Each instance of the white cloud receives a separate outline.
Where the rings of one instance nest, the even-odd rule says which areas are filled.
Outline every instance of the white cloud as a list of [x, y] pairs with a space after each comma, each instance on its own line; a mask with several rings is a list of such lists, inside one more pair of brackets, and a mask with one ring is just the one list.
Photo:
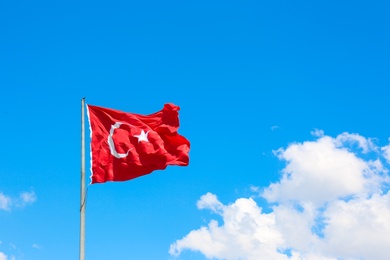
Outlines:
[[360, 149], [361, 148], [364, 154], [368, 152], [377, 150], [376, 146], [370, 138], [366, 138], [357, 134], [344, 132], [336, 137], [336, 142], [338, 146], [342, 146], [346, 144], [347, 143], [357, 143]]
[[19, 197], [19, 206], [22, 207], [27, 206], [25, 205], [33, 204], [37, 199], [36, 195], [33, 190], [29, 192], [22, 192]]
[[196, 250], [201, 251], [207, 258], [230, 259], [249, 259], [258, 260], [259, 255], [264, 256], [264, 259], [287, 259], [286, 256], [277, 251], [279, 246], [283, 244], [283, 240], [282, 235], [275, 229], [275, 219], [274, 214], [262, 214], [255, 201], [250, 198], [248, 199], [243, 198], [239, 199], [234, 203], [226, 206], [217, 200], [215, 195], [209, 193], [201, 197], [197, 204], [199, 208], [209, 209], [223, 217], [224, 225], [219, 225], [218, 221], [212, 220], [207, 226], [190, 232], [187, 236], [171, 245], [169, 252], [173, 255], [179, 255], [184, 249]]
[[217, 196], [211, 193], [206, 193], [208, 194], [203, 195], [197, 203], [198, 210], [199, 209], [209, 209], [216, 213], [217, 213], [223, 210], [223, 205], [217, 198]]
[[[390, 162], [390, 143], [389, 145], [382, 147], [381, 150], [383, 151], [383, 155], [389, 164]], [[390, 142], [390, 139], [389, 140]]]
[[376, 194], [370, 198], [358, 198], [347, 201], [338, 200], [331, 203], [324, 214], [326, 225], [324, 229], [324, 241], [328, 248], [326, 248], [327, 251], [337, 255], [341, 255], [345, 258], [382, 259], [388, 259], [389, 255], [385, 253], [390, 249], [390, 193], [383, 194], [385, 195]]
[[282, 179], [277, 183], [272, 184], [264, 190], [263, 196], [271, 202], [292, 201], [297, 201], [310, 202], [318, 205], [337, 198], [363, 193], [371, 192], [370, 187], [378, 186], [379, 179], [377, 175], [371, 175], [371, 178], [366, 178], [373, 170], [373, 164], [369, 161], [365, 161], [343, 146], [353, 140], [362, 138], [344, 133], [336, 138], [332, 138], [328, 136], [321, 137], [316, 141], [292, 144], [286, 149], [280, 149], [275, 152], [279, 159], [286, 161], [288, 165], [284, 168]]
[[364, 181], [363, 172], [367, 169], [367, 165], [361, 160], [346, 150], [336, 148], [334, 142], [328, 137], [323, 137], [317, 142], [306, 142], [302, 144], [293, 144], [285, 150], [280, 149], [276, 152], [279, 158], [288, 162], [287, 166], [283, 171], [282, 179], [277, 183], [271, 184], [264, 192], [263, 196], [271, 202], [277, 202], [290, 200], [299, 201], [309, 201], [320, 204], [328, 200], [336, 198], [340, 196], [346, 196], [356, 192], [362, 192], [364, 188]]
[[324, 131], [319, 129], [313, 129], [315, 130], [311, 131], [311, 134], [316, 137], [323, 137], [324, 135]]
[[7, 196], [1, 192], [0, 193], [0, 209], [3, 210], [9, 210], [11, 201], [10, 197]]
[[250, 187], [250, 191], [255, 193], [259, 193], [260, 191], [260, 187], [252, 185]]
[[[271, 213], [264, 213], [252, 198], [241, 198], [229, 205], [222, 204], [214, 194], [208, 193], [202, 196], [197, 204], [199, 209], [208, 209], [222, 217], [223, 224], [211, 219], [208, 225], [192, 231], [172, 244], [169, 253], [177, 257], [185, 250], [199, 251], [208, 258], [223, 259], [261, 260], [266, 259], [306, 259], [310, 260], [323, 259], [388, 259], [388, 248], [390, 248], [390, 201], [388, 169], [383, 166], [379, 151], [372, 141], [356, 134], [343, 133], [335, 138], [324, 136], [320, 130], [316, 130], [318, 140], [292, 144], [285, 149], [280, 149], [275, 153], [280, 160], [287, 161], [280, 180], [264, 188], [261, 194], [269, 203], [272, 209]], [[363, 152], [365, 159], [360, 156]]]
[[0, 252], [0, 260], [7, 260], [7, 258], [8, 260], [7, 255], [3, 254], [5, 253]]
[[37, 197], [34, 191], [27, 192], [25, 191], [26, 192], [21, 192], [18, 197], [11, 197], [1, 192], [0, 193], [0, 210], [10, 211], [11, 210], [15, 208], [24, 208], [25, 206], [33, 204], [37, 199]]
[[41, 249], [41, 246], [38, 244], [32, 244], [32, 248], [39, 249]]

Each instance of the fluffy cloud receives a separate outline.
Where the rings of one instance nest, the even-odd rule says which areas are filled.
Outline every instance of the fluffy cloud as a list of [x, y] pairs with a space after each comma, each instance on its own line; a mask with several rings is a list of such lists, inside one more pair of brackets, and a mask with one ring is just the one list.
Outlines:
[[375, 147], [370, 140], [356, 134], [343, 133], [336, 138], [332, 138], [328, 136], [324, 136], [315, 141], [293, 144], [286, 149], [280, 149], [275, 152], [279, 159], [286, 161], [288, 165], [284, 168], [282, 178], [279, 183], [272, 184], [264, 190], [263, 196], [271, 202], [293, 201], [310, 202], [316, 205], [342, 197], [350, 196], [354, 194], [376, 192], [383, 180], [380, 175], [375, 173], [382, 168], [379, 161], [366, 161], [358, 157], [357, 153], [355, 153], [348, 149], [348, 145], [357, 143], [364, 154], [375, 149]]
[[0, 260], [7, 260], [7, 257], [4, 253], [0, 252]]
[[183, 249], [199, 250], [208, 258], [231, 259], [258, 259], [258, 255], [262, 255], [267, 259], [287, 259], [286, 256], [276, 251], [278, 247], [283, 244], [283, 238], [276, 228], [274, 214], [262, 214], [261, 210], [253, 199], [240, 198], [233, 204], [226, 206], [219, 202], [216, 196], [210, 193], [205, 194], [197, 203], [199, 209], [209, 209], [223, 217], [224, 225], [220, 226], [217, 221], [213, 220], [209, 223], [208, 227], [203, 227], [197, 230], [192, 231], [184, 238], [171, 245], [170, 252], [173, 255], [179, 255]]
[[2, 210], [9, 211], [14, 208], [22, 208], [26, 206], [34, 203], [37, 199], [37, 197], [33, 190], [29, 192], [21, 192], [18, 197], [12, 197], [8, 196], [1, 192], [0, 193], [0, 210]]
[[390, 194], [388, 191], [385, 195], [376, 194], [369, 198], [356, 198], [349, 201], [338, 200], [331, 203], [327, 208], [324, 214], [326, 225], [324, 229], [324, 242], [328, 248], [323, 248], [328, 252], [336, 255], [340, 255], [346, 258], [357, 258], [362, 257], [365, 259], [389, 259], [388, 250], [390, 246]]
[[252, 198], [241, 198], [228, 205], [222, 204], [214, 194], [208, 193], [200, 198], [197, 204], [198, 209], [207, 209], [221, 216], [223, 224], [212, 219], [208, 225], [192, 231], [172, 244], [169, 251], [171, 255], [178, 256], [185, 250], [199, 251], [208, 258], [225, 259], [310, 259], [388, 259], [388, 248], [390, 248], [390, 200], [388, 171], [382, 162], [388, 160], [389, 146], [377, 147], [372, 140], [356, 134], [343, 133], [335, 138], [325, 136], [320, 129], [312, 133], [318, 140], [291, 144], [285, 149], [279, 149], [274, 153], [278, 158], [286, 162], [286, 166], [282, 171], [281, 180], [262, 189], [261, 196], [267, 200], [272, 209], [271, 213], [264, 213]]

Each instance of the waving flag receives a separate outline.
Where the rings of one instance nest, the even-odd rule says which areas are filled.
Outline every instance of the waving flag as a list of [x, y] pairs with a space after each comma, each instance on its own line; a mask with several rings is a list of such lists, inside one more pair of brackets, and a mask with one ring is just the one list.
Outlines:
[[92, 178], [92, 183], [101, 183], [109, 181], [124, 181], [148, 174], [155, 170], [160, 170], [164, 169], [169, 165], [187, 166], [189, 162], [189, 155], [190, 143], [186, 138], [178, 134], [179, 122], [178, 115], [179, 107], [172, 104], [165, 104], [161, 111], [148, 115], [144, 115], [129, 113], [96, 106], [88, 105], [88, 109], [89, 121], [91, 129], [91, 151], [92, 157], [91, 162]]

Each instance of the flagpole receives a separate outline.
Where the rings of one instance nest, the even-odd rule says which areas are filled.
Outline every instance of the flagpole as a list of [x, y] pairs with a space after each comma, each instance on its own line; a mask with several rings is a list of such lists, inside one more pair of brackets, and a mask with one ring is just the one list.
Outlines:
[[81, 178], [80, 201], [80, 233], [79, 256], [79, 260], [84, 260], [85, 258], [85, 200], [86, 202], [85, 193], [85, 119], [84, 121], [85, 113], [85, 98], [82, 98], [81, 103]]

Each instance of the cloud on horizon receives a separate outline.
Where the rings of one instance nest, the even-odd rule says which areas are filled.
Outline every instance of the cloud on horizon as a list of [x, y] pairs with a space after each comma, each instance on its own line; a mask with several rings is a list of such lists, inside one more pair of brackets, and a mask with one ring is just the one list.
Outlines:
[[202, 196], [197, 204], [198, 209], [206, 209], [222, 217], [223, 224], [211, 219], [208, 225], [192, 231], [182, 238], [171, 244], [169, 253], [174, 256], [178, 256], [185, 250], [197, 251], [211, 259], [245, 259], [249, 260], [270, 259], [379, 259], [388, 259], [388, 248], [390, 248], [390, 200], [388, 167], [390, 146], [377, 147], [371, 139], [355, 134], [343, 133], [334, 138], [323, 134], [320, 129], [312, 133], [318, 140], [291, 144], [285, 149], [281, 148], [274, 152], [277, 157], [286, 163], [279, 181], [261, 189], [260, 196], [268, 201], [271, 212], [266, 214], [253, 198], [239, 198], [233, 204], [225, 205], [219, 201], [216, 195], [209, 193]]

